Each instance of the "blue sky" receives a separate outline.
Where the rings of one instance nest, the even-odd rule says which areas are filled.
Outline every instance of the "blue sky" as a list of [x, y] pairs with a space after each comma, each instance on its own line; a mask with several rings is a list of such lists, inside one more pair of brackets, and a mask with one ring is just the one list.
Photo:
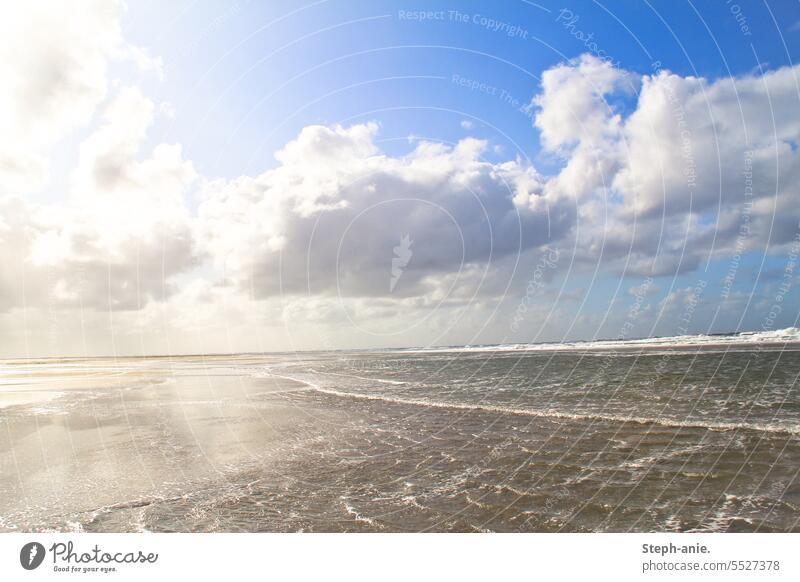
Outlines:
[[[38, 71], [32, 80], [6, 84], [3, 154], [13, 172], [0, 176], [0, 217], [16, 228], [5, 243], [16, 270], [0, 283], [0, 317], [9, 331], [5, 353], [57, 353], [77, 327], [83, 352], [223, 351], [532, 341], [776, 329], [795, 325], [799, 308], [794, 259], [796, 249], [800, 85], [795, 67], [800, 49], [800, 3], [796, 2], [460, 2], [162, 2], [106, 3], [84, 0], [87, 20], [67, 12], [40, 13], [21, 7], [7, 19], [22, 30], [0, 58], [8, 71]], [[415, 241], [397, 289], [386, 284], [404, 235]], [[555, 248], [557, 265], [536, 267]]]
[[[487, 126], [482, 134], [534, 160], [539, 150], [535, 130], [512, 103], [527, 104], [535, 93], [543, 70], [589, 50], [576, 34], [592, 35], [600, 50], [626, 69], [649, 74], [655, 61], [681, 75], [717, 78], [793, 64], [800, 50], [800, 8], [796, 2], [700, 2], [695, 5], [672, 2], [614, 2], [606, 6], [593, 2], [550, 3], [502, 2], [317, 2], [303, 6], [295, 2], [238, 2], [222, 9], [219, 2], [143, 2], [131, 4], [123, 22], [126, 36], [165, 59], [167, 82], [153, 84], [154, 95], [175, 105], [181, 112], [165, 136], [183, 141], [195, 162], [212, 173], [234, 177], [255, 164], [258, 169], [273, 162], [271, 154], [306, 125], [377, 119], [383, 124], [382, 140], [401, 139], [413, 133], [454, 142], [465, 134], [458, 124], [465, 115]], [[452, 83], [453, 74], [507, 91], [508, 100]], [[477, 15], [520, 28], [521, 32], [510, 36], [473, 20]], [[752, 34], [742, 34], [730, 6], [739, 6]], [[424, 10], [441, 19], [415, 21], [401, 14]], [[385, 146], [389, 151], [404, 151], [403, 141]], [[456, 18], [455, 12], [468, 16], [467, 23]], [[576, 17], [573, 28], [566, 27]]]

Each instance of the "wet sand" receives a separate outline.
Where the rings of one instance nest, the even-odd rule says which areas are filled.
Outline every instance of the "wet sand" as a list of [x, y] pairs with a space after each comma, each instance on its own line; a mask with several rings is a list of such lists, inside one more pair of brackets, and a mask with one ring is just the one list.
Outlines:
[[[310, 422], [323, 424], [333, 416], [330, 412], [303, 410], [275, 401], [274, 394], [300, 386], [289, 380], [255, 379], [237, 374], [234, 370], [216, 369], [206, 372], [137, 362], [134, 370], [119, 372], [130, 363], [86, 366], [66, 371], [62, 368], [16, 374], [31, 381], [26, 391], [2, 392], [6, 406], [0, 414], [0, 530], [83, 529], [79, 521], [88, 523], [112, 509], [139, 509], [156, 500], [176, 498], [203, 487], [224, 484], [227, 475], [238, 474], [249, 467], [262, 466], [291, 435], [302, 433]], [[129, 531], [132, 525], [120, 523], [110, 529]]]

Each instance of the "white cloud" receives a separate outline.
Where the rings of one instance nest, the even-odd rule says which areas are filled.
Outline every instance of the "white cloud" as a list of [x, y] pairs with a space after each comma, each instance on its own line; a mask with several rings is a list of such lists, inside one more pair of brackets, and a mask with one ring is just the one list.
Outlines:
[[380, 152], [375, 144], [376, 124], [366, 124], [347, 127], [305, 127], [298, 137], [275, 155], [281, 165], [259, 176], [209, 183], [198, 215], [202, 246], [233, 281], [261, 297], [279, 294], [307, 293], [351, 296], [386, 295], [394, 248], [403, 235], [414, 239], [414, 255], [395, 291], [399, 297], [429, 293], [439, 278], [479, 264], [486, 266], [499, 259], [543, 243], [570, 226], [565, 213], [556, 212], [563, 201], [546, 199], [537, 172], [521, 161], [492, 164], [481, 159], [487, 143], [468, 137], [452, 147], [432, 142], [420, 142], [407, 157], [391, 157]]
[[[130, 309], [141, 307], [150, 300], [166, 297], [172, 292], [169, 278], [197, 264], [192, 234], [192, 223], [185, 199], [187, 190], [196, 178], [191, 164], [182, 160], [180, 146], [160, 144], [143, 161], [137, 158], [155, 107], [135, 89], [124, 89], [105, 108], [102, 125], [81, 144], [79, 162], [73, 176], [70, 198], [74, 204], [38, 205], [7, 197], [3, 199], [3, 217], [14, 217], [0, 232], [4, 250], [13, 256], [4, 257], [6, 264], [18, 265], [10, 277], [0, 283], [0, 292], [6, 308], [24, 305], [37, 306]], [[20, 272], [27, 283], [22, 290]]]
[[538, 109], [534, 124], [540, 131], [544, 147], [553, 151], [567, 151], [581, 145], [596, 146], [619, 135], [621, 118], [606, 102], [605, 97], [617, 91], [631, 91], [636, 76], [614, 67], [606, 61], [598, 59], [590, 55], [584, 55], [579, 58], [552, 68], [542, 74], [542, 92], [532, 101]]
[[741, 205], [744, 201], [744, 174], [748, 157], [752, 163], [754, 199], [782, 195], [775, 167], [781, 167], [783, 182], [797, 175], [797, 157], [792, 144], [800, 135], [800, 118], [795, 114], [799, 96], [797, 69], [787, 67], [757, 76], [709, 81], [705, 79], [687, 78], [665, 72], [644, 79], [638, 107], [625, 122], [626, 149], [622, 169], [616, 177], [614, 185], [622, 192], [633, 210], [641, 214], [701, 212], [715, 207], [720, 203]]
[[[144, 49], [124, 43], [120, 30], [121, 3], [86, 0], [82, 4], [24, 2], [6, 8], [0, 25], [0, 203], [0, 312], [6, 327], [29, 325], [34, 336], [48, 325], [44, 312], [64, 314], [65, 326], [102, 326], [102, 312], [111, 309], [124, 328], [168, 352], [170, 334], [162, 338], [152, 329], [165, 329], [185, 343], [212, 334], [198, 350], [248, 349], [240, 338], [254, 338], [267, 349], [275, 349], [278, 336], [294, 347], [338, 347], [343, 338], [323, 331], [351, 328], [347, 340], [356, 345], [454, 343], [487, 323], [506, 329], [494, 308], [513, 314], [518, 299], [502, 301], [510, 283], [512, 296], [524, 293], [530, 274], [518, 270], [518, 262], [535, 264], [538, 246], [557, 246], [561, 258], [546, 278], [555, 280], [567, 272], [664, 276], [697, 268], [708, 255], [719, 257], [769, 243], [779, 250], [796, 235], [800, 216], [797, 200], [800, 177], [797, 67], [719, 80], [685, 77], [665, 71], [650, 75], [621, 70], [588, 54], [544, 71], [541, 88], [531, 104], [544, 155], [564, 162], [552, 175], [544, 175], [520, 158], [497, 163], [484, 160], [485, 151], [502, 152], [493, 144], [469, 136], [452, 145], [412, 138], [407, 155], [389, 155], [378, 146], [379, 125], [307, 126], [275, 154], [277, 166], [257, 175], [222, 180], [199, 176], [177, 143], [144, 147], [158, 113], [171, 113], [170, 105], [153, 103], [133, 84], [110, 92], [106, 69], [111, 59], [132, 59], [141, 70], [163, 75], [163, 64]], [[58, 204], [36, 204], [21, 197], [47, 179], [49, 148], [77, 128], [92, 124]], [[412, 253], [395, 285], [391, 285], [393, 250], [406, 235], [413, 241]], [[690, 289], [670, 289], [659, 310], [678, 316], [691, 304]], [[539, 322], [556, 313], [555, 330], [569, 314], [540, 303], [530, 307], [530, 319]], [[632, 296], [651, 296], [667, 285], [627, 286]], [[593, 314], [576, 314], [578, 326], [599, 325]], [[200, 183], [197, 210], [187, 204], [189, 192]], [[656, 304], [646, 303], [641, 325], [649, 324]], [[106, 338], [119, 332], [105, 329], [93, 338]], [[471, 131], [475, 123], [463, 119], [460, 127]], [[28, 340], [15, 331], [15, 347]]]
[[[557, 66], [543, 74], [542, 91], [533, 101], [536, 109], [535, 125], [539, 128], [545, 148], [565, 158], [562, 171], [545, 181], [544, 192], [556, 190], [580, 200], [576, 228], [578, 260], [594, 265], [599, 261], [616, 263], [616, 268], [629, 274], [666, 275], [694, 269], [708, 256], [722, 256], [733, 251], [742, 228], [746, 224], [745, 250], [789, 242], [797, 231], [800, 212], [795, 201], [800, 170], [797, 147], [800, 135], [798, 67], [788, 67], [758, 75], [713, 80], [680, 76], [663, 70], [653, 75], [636, 76], [590, 56]], [[640, 85], [639, 97], [631, 100], [630, 87]]]
[[109, 60], [119, 55], [127, 46], [122, 40], [119, 22], [122, 11], [122, 3], [112, 0], [79, 0], [75, 2], [46, 2], [35, 0], [28, 2], [5, 3], [0, 11], [0, 105], [0, 194], [18, 193], [39, 188], [46, 177], [47, 163], [43, 150], [54, 143], [72, 129], [88, 122], [95, 109], [107, 93], [106, 71]]

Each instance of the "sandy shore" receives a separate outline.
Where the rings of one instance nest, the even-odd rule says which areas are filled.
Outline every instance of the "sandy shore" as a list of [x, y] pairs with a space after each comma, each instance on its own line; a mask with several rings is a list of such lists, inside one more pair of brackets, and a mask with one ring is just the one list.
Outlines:
[[[219, 483], [228, 474], [237, 474], [251, 465], [261, 465], [278, 452], [279, 441], [308, 424], [310, 413], [281, 403], [280, 392], [299, 388], [300, 384], [286, 380], [254, 378], [237, 374], [234, 369], [198, 371], [157, 366], [128, 371], [118, 365], [99, 368], [96, 359], [91, 367], [70, 371], [50, 369], [37, 375], [25, 372], [33, 382], [22, 390], [22, 373], [14, 388], [0, 389], [0, 526], [0, 530], [37, 530], [53, 526], [60, 530], [78, 527], [76, 521], [87, 522], [120, 504], [143, 507], [153, 500], [177, 497], [210, 483]], [[129, 530], [128, 523], [118, 529]]]

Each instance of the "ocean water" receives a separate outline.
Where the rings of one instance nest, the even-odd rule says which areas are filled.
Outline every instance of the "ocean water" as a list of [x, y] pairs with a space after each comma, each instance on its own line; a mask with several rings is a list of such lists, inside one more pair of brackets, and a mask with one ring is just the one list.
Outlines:
[[781, 335], [674, 338], [657, 342], [478, 347], [450, 349], [111, 359], [78, 359], [2, 362], [0, 375], [0, 531], [796, 531], [800, 531], [800, 346], [790, 329]]

